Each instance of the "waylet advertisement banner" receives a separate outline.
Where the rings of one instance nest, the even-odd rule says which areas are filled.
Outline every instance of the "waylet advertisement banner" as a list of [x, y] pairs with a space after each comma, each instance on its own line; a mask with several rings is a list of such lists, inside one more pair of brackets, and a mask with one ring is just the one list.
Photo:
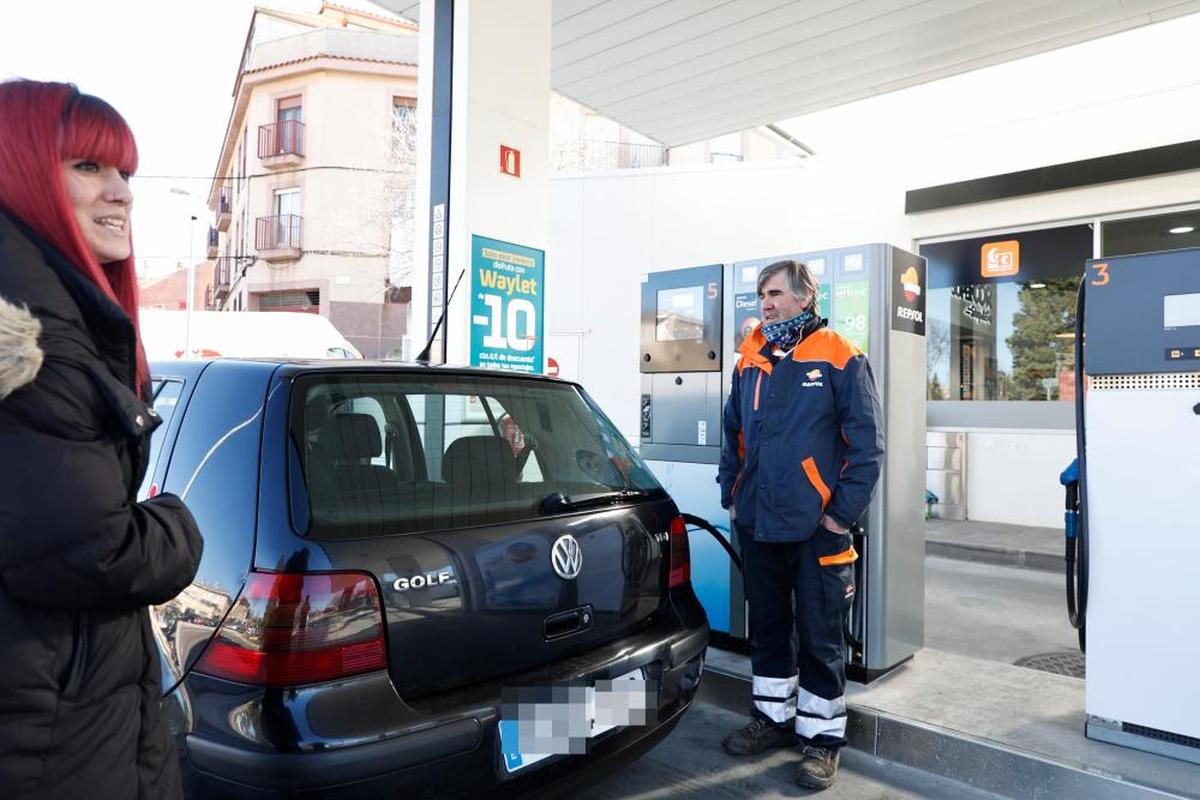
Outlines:
[[472, 366], [528, 373], [543, 372], [544, 276], [544, 251], [481, 236], [472, 235], [472, 264], [471, 341], [470, 362]]

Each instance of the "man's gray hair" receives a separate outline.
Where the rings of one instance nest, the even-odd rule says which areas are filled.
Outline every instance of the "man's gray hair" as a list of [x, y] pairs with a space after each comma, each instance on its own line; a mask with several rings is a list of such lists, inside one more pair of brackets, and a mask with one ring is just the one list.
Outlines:
[[757, 280], [757, 292], [761, 297], [764, 284], [777, 273], [784, 272], [787, 277], [787, 285], [790, 292], [796, 299], [811, 298], [811, 307], [815, 316], [820, 316], [819, 297], [819, 287], [804, 263], [794, 260], [786, 259], [773, 263], [762, 269]]

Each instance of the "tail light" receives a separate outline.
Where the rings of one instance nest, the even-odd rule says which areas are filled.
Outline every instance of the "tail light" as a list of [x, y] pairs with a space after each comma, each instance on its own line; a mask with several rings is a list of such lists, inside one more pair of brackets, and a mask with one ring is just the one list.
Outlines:
[[281, 573], [251, 572], [241, 595], [228, 614], [194, 668], [197, 672], [242, 683], [271, 686], [292, 686], [321, 682], [387, 668], [380, 595], [372, 576], [359, 573]]
[[669, 585], [671, 589], [690, 583], [690, 553], [686, 525], [680, 515], [671, 520], [669, 529], [670, 551], [670, 562]]

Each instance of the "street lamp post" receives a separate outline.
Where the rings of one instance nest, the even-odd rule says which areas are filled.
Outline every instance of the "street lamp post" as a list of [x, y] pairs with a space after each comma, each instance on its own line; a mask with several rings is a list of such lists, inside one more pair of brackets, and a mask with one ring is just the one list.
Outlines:
[[185, 323], [185, 353], [190, 357], [191, 352], [190, 343], [190, 336], [195, 295], [195, 283], [193, 250], [194, 246], [194, 225], [197, 219], [197, 215], [191, 215], [189, 227], [189, 255], [187, 267], [187, 289]]
[[[184, 359], [191, 356], [190, 338], [195, 291], [194, 284], [194, 224], [198, 219], [197, 215], [191, 214], [189, 224], [189, 240], [186, 288], [184, 351]], [[184, 189], [177, 187], [169, 187], [171, 193], [195, 199], [195, 195]]]

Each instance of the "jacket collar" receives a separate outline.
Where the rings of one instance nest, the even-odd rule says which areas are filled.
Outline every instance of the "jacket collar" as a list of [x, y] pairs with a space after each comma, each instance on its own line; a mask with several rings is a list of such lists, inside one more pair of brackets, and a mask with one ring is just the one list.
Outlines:
[[[766, 365], [768, 373], [773, 363], [771, 359], [772, 347], [765, 337], [762, 332], [762, 323], [760, 322], [743, 340], [737, 350], [749, 365], [760, 366]], [[828, 319], [818, 317], [804, 327], [800, 341], [802, 342], [816, 331], [828, 325]]]

